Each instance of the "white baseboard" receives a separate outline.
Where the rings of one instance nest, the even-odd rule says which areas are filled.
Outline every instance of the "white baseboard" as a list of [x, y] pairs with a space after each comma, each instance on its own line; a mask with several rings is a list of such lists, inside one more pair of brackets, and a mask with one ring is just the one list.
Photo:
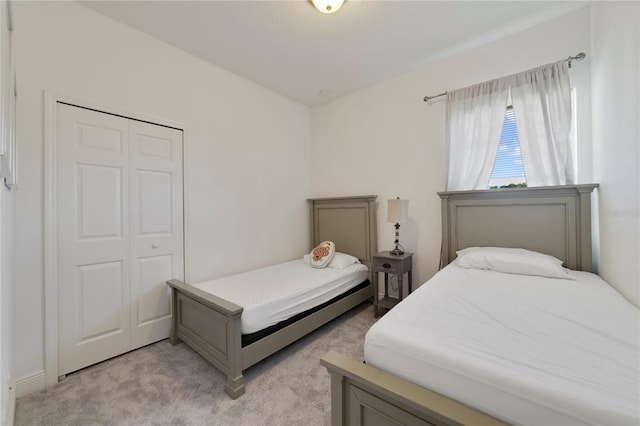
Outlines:
[[15, 389], [15, 383], [10, 387], [9, 399], [7, 403], [6, 411], [3, 413], [2, 426], [13, 426], [15, 417], [16, 396]]
[[42, 390], [46, 388], [45, 374], [44, 370], [40, 370], [16, 379], [15, 386], [15, 397], [16, 399], [34, 392]]

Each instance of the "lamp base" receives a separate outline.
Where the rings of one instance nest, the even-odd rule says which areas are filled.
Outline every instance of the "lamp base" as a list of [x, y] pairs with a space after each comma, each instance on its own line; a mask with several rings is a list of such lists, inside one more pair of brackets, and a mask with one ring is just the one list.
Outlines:
[[389, 252], [392, 255], [400, 255], [404, 254], [404, 251], [402, 246], [400, 245], [399, 240], [399, 232], [400, 224], [396, 222], [395, 227], [395, 238], [394, 242], [395, 248]]
[[392, 255], [402, 255], [404, 254], [404, 250], [401, 247], [397, 246], [394, 249], [389, 252]]

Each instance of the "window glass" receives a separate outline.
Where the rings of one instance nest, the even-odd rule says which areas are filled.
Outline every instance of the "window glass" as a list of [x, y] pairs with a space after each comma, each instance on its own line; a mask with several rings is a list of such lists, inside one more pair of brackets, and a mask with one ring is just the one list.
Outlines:
[[513, 110], [510, 106], [506, 109], [500, 141], [494, 165], [489, 184], [490, 188], [526, 186], [526, 182], [515, 118]]

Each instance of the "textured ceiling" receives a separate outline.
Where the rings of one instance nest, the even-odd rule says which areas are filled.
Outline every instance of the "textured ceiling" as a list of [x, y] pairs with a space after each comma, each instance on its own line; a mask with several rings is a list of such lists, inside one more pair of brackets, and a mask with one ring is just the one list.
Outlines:
[[569, 12], [587, 4], [583, 1], [369, 1], [347, 0], [340, 10], [332, 14], [323, 14], [315, 10], [308, 0], [280, 1], [112, 1], [81, 1], [85, 6], [301, 103], [312, 106], [366, 87], [440, 58], [505, 36]]

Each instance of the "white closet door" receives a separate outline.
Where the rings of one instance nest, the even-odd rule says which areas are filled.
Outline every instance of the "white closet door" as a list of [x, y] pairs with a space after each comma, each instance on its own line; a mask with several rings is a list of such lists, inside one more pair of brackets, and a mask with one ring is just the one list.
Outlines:
[[65, 374], [168, 337], [171, 320], [170, 290], [165, 281], [172, 278], [183, 279], [183, 264], [182, 131], [58, 103], [57, 171], [58, 311], [59, 375]]
[[57, 176], [58, 302], [59, 322], [58, 344], [59, 348], [59, 374], [65, 374], [127, 351], [130, 346], [129, 282], [130, 266], [129, 241], [128, 120], [58, 103]]
[[169, 337], [171, 318], [170, 288], [164, 282], [171, 278], [183, 279], [183, 223], [182, 194], [183, 187], [182, 170], [182, 131], [131, 120], [129, 134], [130, 152], [131, 248], [132, 257], [131, 272], [131, 287], [132, 349]]

